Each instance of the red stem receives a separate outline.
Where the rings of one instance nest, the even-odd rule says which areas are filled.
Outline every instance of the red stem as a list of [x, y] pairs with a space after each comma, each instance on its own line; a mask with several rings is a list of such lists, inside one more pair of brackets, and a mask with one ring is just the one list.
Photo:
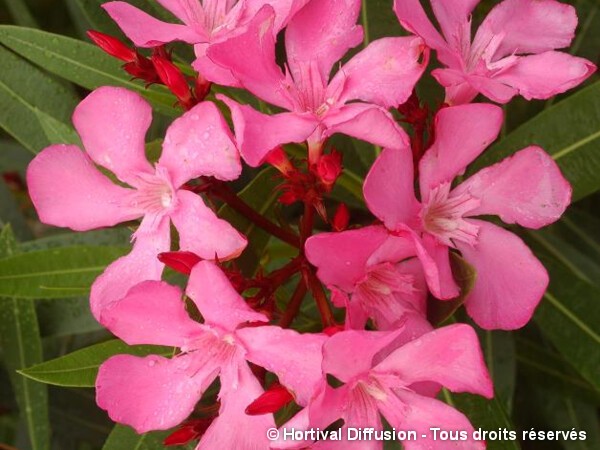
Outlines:
[[323, 328], [326, 328], [335, 325], [335, 320], [323, 287], [321, 283], [314, 273], [312, 267], [306, 267], [303, 273], [309, 288], [316, 302], [321, 318], [323, 324]]
[[211, 181], [208, 193], [211, 193], [225, 202], [229, 206], [260, 227], [272, 235], [289, 244], [296, 248], [301, 249], [300, 239], [294, 234], [278, 226], [267, 219], [242, 200], [231, 188], [224, 183]]
[[289, 302], [283, 315], [279, 321], [279, 327], [286, 328], [290, 326], [297, 315], [299, 311], [304, 298], [307, 292], [306, 281], [302, 278], [301, 278]]

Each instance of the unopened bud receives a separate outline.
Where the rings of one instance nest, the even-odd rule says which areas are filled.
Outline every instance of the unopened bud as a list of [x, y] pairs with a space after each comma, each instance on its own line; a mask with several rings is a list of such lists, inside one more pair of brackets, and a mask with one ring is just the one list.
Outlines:
[[175, 95], [181, 104], [183, 106], [188, 109], [193, 105], [193, 98], [186, 78], [179, 68], [173, 63], [162, 56], [156, 54], [151, 57], [151, 60], [162, 83]]
[[195, 82], [195, 86], [194, 90], [197, 101], [203, 101], [211, 90], [212, 83], [205, 78], [202, 74], [198, 74]]
[[197, 419], [191, 420], [185, 423], [163, 440], [164, 446], [175, 446], [186, 445], [192, 441], [200, 439], [204, 434], [210, 425], [212, 424], [213, 418], [208, 419]]
[[93, 30], [88, 30], [87, 34], [92, 41], [106, 53], [118, 59], [128, 63], [136, 61], [137, 55], [136, 51], [127, 46], [115, 37]]
[[330, 154], [322, 155], [319, 160], [316, 166], [316, 173], [323, 184], [329, 187], [333, 185], [342, 172], [342, 154], [333, 149]]
[[348, 227], [350, 216], [348, 208], [343, 202], [338, 207], [335, 213], [331, 223], [332, 227], [335, 231], [344, 231]]
[[287, 175], [294, 171], [294, 167], [293, 166], [282, 147], [277, 147], [270, 151], [265, 158], [266, 162], [273, 166], [278, 170], [284, 175]]
[[193, 268], [202, 258], [191, 252], [183, 251], [175, 251], [173, 252], [164, 252], [159, 254], [158, 257], [159, 261], [174, 270], [189, 276]]
[[275, 383], [259, 397], [248, 406], [245, 411], [247, 415], [259, 415], [268, 414], [276, 412], [281, 408], [294, 400], [293, 395], [283, 386], [278, 383]]

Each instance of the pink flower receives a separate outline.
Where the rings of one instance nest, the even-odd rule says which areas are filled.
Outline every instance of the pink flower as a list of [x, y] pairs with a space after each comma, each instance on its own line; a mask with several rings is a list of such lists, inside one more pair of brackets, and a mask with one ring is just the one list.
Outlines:
[[435, 119], [435, 142], [425, 153], [419, 164], [420, 202], [415, 197], [413, 186], [413, 162], [409, 148], [384, 150], [365, 179], [364, 193], [369, 209], [393, 232], [413, 238], [430, 290], [437, 298], [446, 299], [458, 296], [458, 288], [452, 278], [448, 253], [450, 248], [460, 251], [465, 260], [477, 269], [477, 280], [465, 303], [468, 312], [477, 324], [487, 329], [516, 329], [526, 324], [545, 291], [548, 281], [547, 272], [521, 239], [512, 233], [491, 223], [471, 218], [482, 215], [498, 215], [504, 222], [536, 229], [556, 221], [570, 204], [571, 188], [550, 156], [539, 147], [531, 146], [496, 164], [482, 170], [452, 189], [453, 180], [498, 136], [502, 121], [502, 111], [498, 106], [487, 104], [470, 104], [441, 109]]
[[[233, 180], [239, 176], [241, 169], [238, 153], [229, 130], [216, 106], [208, 102], [199, 104], [174, 122], [167, 131], [160, 160], [153, 166], [146, 158], [144, 139], [151, 122], [151, 106], [137, 94], [122, 88], [102, 87], [93, 92], [77, 106], [72, 118], [86, 152], [73, 145], [52, 145], [38, 154], [28, 167], [27, 178], [30, 195], [42, 222], [81, 231], [111, 226], [142, 217], [142, 223], [134, 235], [135, 243], [132, 252], [111, 264], [93, 285], [90, 299], [92, 311], [98, 319], [103, 306], [122, 297], [130, 287], [144, 280], [160, 278], [163, 266], [157, 259], [157, 254], [170, 250], [170, 222], [178, 229], [181, 249], [193, 252], [205, 259], [236, 257], [246, 247], [246, 239], [230, 225], [217, 217], [198, 195], [181, 188], [188, 180], [201, 176], [212, 176], [224, 180]], [[95, 164], [114, 173], [122, 185], [114, 184]]]
[[174, 427], [186, 419], [211, 383], [219, 376], [221, 386], [219, 397], [221, 403], [219, 415], [208, 428], [197, 449], [241, 449], [262, 450], [269, 447], [265, 431], [274, 425], [272, 415], [249, 416], [244, 409], [264, 392], [245, 360], [249, 360], [277, 374], [281, 383], [293, 392], [298, 403], [305, 406], [321, 379], [322, 346], [326, 338], [322, 335], [304, 335], [274, 326], [242, 327], [250, 322], [268, 322], [265, 316], [252, 310], [232, 287], [224, 273], [213, 262], [201, 261], [193, 268], [186, 291], [204, 319], [204, 323], [198, 323], [188, 316], [180, 289], [160, 281], [146, 281], [132, 288], [124, 298], [107, 306], [102, 312], [102, 320], [109, 330], [129, 344], [153, 344], [179, 348], [180, 352], [170, 359], [155, 355], [144, 357], [121, 355], [110, 357], [100, 368], [96, 383], [96, 398], [99, 406], [108, 411], [112, 420], [132, 426], [138, 433]]
[[427, 290], [421, 265], [415, 257], [414, 245], [411, 239], [390, 235], [384, 226], [369, 226], [364, 228], [336, 233], [322, 233], [312, 237], [306, 242], [305, 249], [307, 259], [318, 268], [317, 276], [332, 292], [332, 300], [337, 307], [347, 307], [346, 322], [347, 329], [363, 329], [368, 318], [372, 318], [379, 330], [397, 329], [400, 323], [414, 330], [415, 334], [420, 335], [432, 329], [426, 319], [426, 302]]
[[109, 2], [102, 5], [111, 17], [134, 43], [137, 47], [152, 47], [175, 41], [182, 41], [193, 45], [197, 58], [193, 65], [206, 79], [219, 84], [237, 86], [237, 81], [230, 72], [214, 64], [206, 55], [207, 48], [213, 43], [225, 41], [240, 32], [245, 24], [266, 4], [272, 5], [276, 12], [274, 31], [276, 33], [284, 27], [289, 17], [302, 7], [309, 0], [191, 0], [187, 1], [175, 0], [159, 0], [160, 4], [167, 9], [184, 24], [177, 24], [162, 22], [126, 2], [116, 1]]
[[312, 0], [290, 19], [285, 36], [287, 59], [285, 75], [277, 64], [275, 57], [275, 36], [273, 29], [276, 16], [271, 7], [264, 6], [249, 24], [246, 31], [221, 43], [212, 45], [207, 54], [215, 62], [230, 70], [243, 87], [267, 102], [291, 112], [266, 116], [247, 105], [241, 105], [225, 97], [219, 97], [231, 107], [237, 138], [243, 158], [253, 167], [261, 164], [269, 152], [284, 143], [309, 141], [310, 161], [316, 164], [324, 139], [335, 133], [342, 133], [383, 146], [397, 146], [406, 140], [406, 135], [397, 125], [385, 108], [398, 105], [407, 99], [426, 66], [427, 54], [420, 39], [413, 37], [384, 38], [375, 41], [340, 68], [330, 82], [329, 77], [332, 67], [353, 47], [362, 42], [362, 28], [356, 24], [361, 4], [361, 0]]
[[412, 32], [422, 37], [429, 46], [437, 51], [438, 58], [446, 68], [433, 70], [432, 74], [446, 89], [446, 103], [451, 104], [469, 103], [479, 93], [499, 103], [507, 103], [514, 95], [521, 95], [527, 99], [546, 99], [576, 86], [590, 76], [596, 69], [592, 62], [554, 50], [570, 46], [577, 24], [575, 7], [552, 0], [505, 0], [495, 6], [484, 20], [471, 43], [471, 12], [479, 0], [462, 1], [458, 0], [431, 0], [432, 8], [442, 31], [442, 35], [437, 31], [427, 17], [418, 0], [395, 0], [394, 9], [402, 25]]
[[[396, 430], [415, 430], [419, 439], [411, 441], [407, 440], [402, 443], [406, 450], [446, 450], [450, 447], [462, 450], [485, 449], [484, 443], [471, 440], [473, 429], [468, 419], [461, 413], [450, 406], [422, 392], [421, 385], [441, 385], [453, 392], [467, 392], [491, 398], [493, 394], [493, 387], [483, 360], [476, 334], [468, 325], [456, 324], [433, 331], [402, 345], [402, 329], [393, 332], [347, 331], [341, 332], [328, 339], [323, 348], [323, 371], [343, 383], [340, 387], [334, 388], [324, 381], [319, 390], [308, 406], [283, 427], [289, 430], [293, 426], [300, 429], [317, 428], [323, 430], [339, 419], [344, 419], [343, 428], [373, 428], [379, 431], [384, 429], [381, 416]], [[327, 441], [327, 445], [317, 444], [310, 448], [332, 450], [352, 448], [383, 449], [383, 442], [371, 440], [365, 447], [365, 441]], [[434, 440], [430, 427], [439, 427], [444, 430], [454, 432], [461, 430], [469, 435], [469, 440], [453, 442]], [[271, 448], [289, 448], [294, 447], [279, 440]]]

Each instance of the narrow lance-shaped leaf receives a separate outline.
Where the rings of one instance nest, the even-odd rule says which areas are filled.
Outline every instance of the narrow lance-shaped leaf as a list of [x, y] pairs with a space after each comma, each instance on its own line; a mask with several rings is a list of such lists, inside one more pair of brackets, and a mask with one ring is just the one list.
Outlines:
[[65, 298], [85, 295], [94, 280], [105, 268], [109, 264], [125, 253], [127, 249], [119, 247], [105, 247], [73, 246], [25, 253], [8, 257], [0, 260], [0, 296], [8, 296], [16, 298]]
[[121, 354], [130, 354], [140, 356], [155, 354], [167, 357], [173, 356], [173, 348], [145, 345], [129, 346], [119, 340], [115, 339], [94, 345], [55, 359], [31, 366], [19, 372], [29, 378], [44, 383], [62, 386], [79, 387], [94, 387], [99, 366], [111, 356]]
[[[34, 303], [30, 300], [18, 300], [14, 298], [0, 297], [0, 345], [3, 349], [3, 358], [9, 373], [15, 394], [21, 418], [25, 423], [30, 446], [32, 450], [49, 450], [50, 432], [48, 414], [48, 400], [47, 387], [19, 375], [17, 371], [27, 366], [41, 362], [42, 358], [42, 349]], [[17, 244], [10, 227], [6, 225], [0, 233], [0, 255], [9, 256], [17, 251]]]
[[521, 126], [487, 150], [481, 158], [470, 169], [470, 174], [502, 159], [529, 145], [537, 145], [545, 149], [557, 163], [573, 187], [573, 199], [578, 200], [600, 189], [600, 153], [597, 149], [600, 145], [600, 80], [592, 85], [574, 94], [542, 112]]
[[176, 99], [163, 88], [153, 87], [146, 89], [142, 83], [129, 80], [129, 76], [120, 67], [120, 62], [109, 56], [97, 47], [91, 44], [67, 37], [42, 31], [7, 25], [1, 25], [0, 30], [0, 43], [50, 72], [88, 89], [93, 89], [105, 85], [121, 86], [139, 92], [144, 96], [161, 112], [168, 115], [173, 115], [177, 112], [173, 105]]

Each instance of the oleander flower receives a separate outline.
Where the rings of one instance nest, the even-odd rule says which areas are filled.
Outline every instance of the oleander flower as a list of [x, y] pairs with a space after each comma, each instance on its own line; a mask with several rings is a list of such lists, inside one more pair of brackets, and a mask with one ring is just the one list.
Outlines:
[[418, 0], [395, 0], [394, 9], [401, 24], [410, 31], [423, 38], [428, 46], [436, 50], [438, 58], [445, 68], [433, 70], [432, 74], [446, 90], [446, 103], [451, 104], [469, 103], [480, 93], [498, 103], [506, 103], [517, 94], [529, 99], [545, 99], [564, 92], [580, 84], [597, 69], [590, 61], [554, 50], [570, 46], [577, 26], [576, 10], [573, 6], [553, 0], [505, 0], [496, 5], [487, 16], [471, 41], [471, 13], [479, 0], [431, 0], [431, 6], [443, 34], [438, 32], [429, 20]]
[[489, 104], [469, 104], [445, 108], [436, 115], [434, 127], [435, 142], [425, 153], [419, 164], [420, 201], [415, 197], [413, 181], [413, 163], [410, 149], [385, 149], [375, 163], [364, 182], [364, 195], [369, 208], [390, 231], [413, 238], [431, 292], [440, 299], [455, 298], [459, 292], [450, 270], [449, 249], [459, 250], [466, 261], [476, 269], [477, 275], [473, 288], [466, 298], [465, 305], [468, 312], [478, 325], [487, 329], [514, 329], [524, 326], [530, 319], [548, 284], [548, 276], [544, 267], [518, 236], [494, 224], [473, 217], [485, 215], [497, 215], [506, 223], [537, 229], [556, 221], [563, 213], [571, 200], [571, 187], [552, 158], [538, 146], [530, 146], [496, 164], [482, 170], [454, 187], [453, 182], [466, 168], [498, 136], [502, 121], [502, 108]]
[[[449, 445], [460, 450], [484, 449], [486, 444], [472, 440], [473, 427], [464, 415], [452, 407], [420, 391], [419, 386], [426, 384], [442, 385], [453, 392], [468, 392], [489, 398], [493, 397], [493, 386], [483, 359], [476, 333], [469, 325], [457, 324], [432, 331], [414, 340], [402, 342], [402, 329], [391, 332], [380, 332], [351, 330], [338, 333], [330, 338], [323, 347], [323, 371], [337, 379], [341, 386], [332, 388], [325, 380], [307, 408], [298, 413], [284, 428], [309, 429], [319, 428], [323, 430], [339, 419], [343, 419], [343, 437], [347, 428], [372, 428], [383, 431], [382, 415], [395, 430], [415, 430], [419, 439], [403, 441], [405, 450], [446, 450]], [[354, 448], [383, 449], [383, 441], [343, 441], [325, 441], [310, 445], [311, 449], [332, 450]], [[448, 442], [434, 439], [429, 427], [437, 427], [455, 432], [462, 430], [469, 435], [468, 440]], [[310, 442], [288, 442], [278, 439], [270, 448], [305, 448]]]
[[[104, 305], [121, 297], [134, 285], [147, 279], [160, 279], [163, 267], [156, 255], [170, 250], [170, 222], [178, 229], [180, 249], [195, 253], [205, 259], [227, 259], [239, 255], [246, 245], [246, 239], [228, 223], [220, 219], [204, 203], [201, 197], [183, 188], [185, 182], [201, 176], [213, 176], [222, 180], [235, 180], [241, 172], [240, 158], [229, 129], [215, 105], [209, 102], [201, 103], [173, 122], [166, 133], [161, 157], [154, 166], [145, 157], [145, 136], [152, 119], [151, 107], [140, 95], [122, 88], [102, 87], [92, 92], [75, 108], [73, 122], [81, 138], [85, 152], [74, 145], [52, 145], [38, 154], [27, 168], [27, 179], [30, 195], [42, 222], [79, 231], [108, 227], [142, 217], [141, 224], [133, 236], [135, 242], [131, 252], [108, 266], [92, 287], [90, 301], [93, 314], [98, 318]], [[116, 176], [118, 183], [114, 182], [96, 166], [104, 168]]]
[[426, 305], [427, 289], [421, 264], [415, 257], [414, 245], [411, 239], [392, 235], [382, 226], [376, 225], [353, 230], [318, 234], [308, 239], [305, 245], [306, 258], [318, 269], [317, 274], [319, 278], [332, 292], [332, 302], [339, 307], [345, 307], [347, 311], [345, 325], [351, 329], [363, 329], [368, 318], [372, 318], [379, 330], [397, 329], [400, 323], [405, 327], [414, 328], [414, 332], [419, 335], [432, 329], [426, 318]]
[[205, 391], [218, 376], [220, 380], [220, 408], [218, 416], [207, 429], [196, 449], [220, 449], [262, 450], [268, 447], [266, 430], [275, 425], [271, 414], [253, 416], [246, 414], [245, 409], [264, 392], [248, 365], [247, 359], [277, 374], [281, 383], [291, 391], [299, 404], [306, 405], [321, 379], [322, 346], [327, 338], [321, 334], [303, 334], [273, 326], [244, 326], [268, 321], [267, 317], [251, 309], [235, 290], [225, 275], [212, 261], [201, 261], [192, 269], [186, 293], [203, 317], [203, 324], [192, 320], [187, 313], [180, 289], [161, 281], [145, 281], [135, 286], [120, 300], [109, 304], [102, 312], [102, 321], [109, 330], [130, 345], [149, 344], [177, 347], [179, 351], [171, 358], [154, 355], [143, 357], [120, 355], [111, 357], [100, 367], [96, 383], [96, 399], [99, 406], [108, 411], [112, 420], [132, 426], [138, 433], [171, 428], [179, 424], [189, 416]]
[[209, 58], [232, 72], [243, 87], [261, 99], [290, 112], [267, 115], [225, 97], [220, 97], [231, 109], [237, 138], [242, 156], [250, 166], [260, 165], [270, 151], [282, 144], [308, 141], [310, 161], [316, 164], [325, 138], [335, 133], [342, 133], [383, 146], [397, 145], [406, 140], [406, 136], [385, 108], [398, 105], [406, 100], [425, 68], [428, 54], [420, 37], [392, 37], [376, 40], [339, 69], [330, 81], [330, 73], [333, 66], [353, 47], [363, 41], [362, 27], [356, 24], [361, 4], [361, 0], [312, 0], [291, 18], [285, 32], [285, 43], [287, 58], [285, 74], [277, 64], [275, 56], [275, 36], [273, 32], [276, 15], [270, 6], [264, 6], [250, 23], [245, 31], [221, 43], [211, 46], [208, 52]]
[[177, 24], [164, 22], [125, 2], [115, 0], [101, 5], [137, 47], [153, 47], [175, 41], [182, 41], [194, 45], [196, 59], [192, 66], [205, 78], [212, 82], [230, 86], [238, 86], [237, 81], [229, 71], [220, 67], [207, 58], [206, 53], [211, 44], [224, 41], [242, 31], [244, 26], [258, 11], [263, 5], [268, 4], [274, 8], [275, 14], [274, 34], [284, 27], [289, 17], [302, 7], [309, 0], [192, 0], [188, 1], [174, 0], [159, 0], [160, 4], [183, 23]]

